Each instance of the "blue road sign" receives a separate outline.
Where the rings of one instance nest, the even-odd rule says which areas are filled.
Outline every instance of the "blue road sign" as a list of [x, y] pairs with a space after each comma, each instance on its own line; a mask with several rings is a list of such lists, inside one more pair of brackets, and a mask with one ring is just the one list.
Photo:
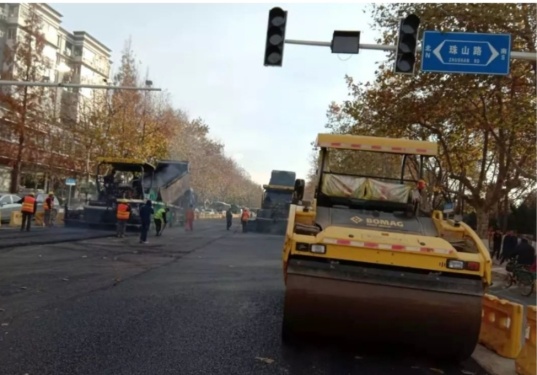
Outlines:
[[421, 70], [427, 72], [476, 74], [497, 75], [509, 75], [510, 66], [511, 34], [494, 34], [476, 33], [425, 31], [422, 43], [422, 59]]
[[67, 178], [65, 184], [68, 186], [75, 186], [76, 184], [76, 179], [72, 178]]

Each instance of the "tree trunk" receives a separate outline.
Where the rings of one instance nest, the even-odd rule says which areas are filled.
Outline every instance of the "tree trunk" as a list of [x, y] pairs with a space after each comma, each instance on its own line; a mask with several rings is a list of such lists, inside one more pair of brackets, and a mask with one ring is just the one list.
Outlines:
[[489, 219], [489, 212], [483, 208], [482, 207], [478, 207], [477, 209], [476, 207], [477, 230], [477, 234], [482, 238], [487, 238], [488, 233]]
[[12, 171], [11, 180], [11, 185], [10, 189], [11, 193], [16, 194], [19, 192], [20, 182], [21, 178], [22, 162], [23, 151], [25, 146], [26, 117], [28, 90], [27, 85], [24, 89], [23, 100], [23, 105], [19, 127], [20, 125], [19, 134], [19, 141], [17, 151], [17, 155], [15, 165]]
[[12, 170], [11, 172], [11, 176], [10, 193], [15, 194], [17, 194], [19, 191], [20, 182], [21, 178], [21, 170], [22, 162], [20, 157], [20, 159], [18, 158], [15, 165]]

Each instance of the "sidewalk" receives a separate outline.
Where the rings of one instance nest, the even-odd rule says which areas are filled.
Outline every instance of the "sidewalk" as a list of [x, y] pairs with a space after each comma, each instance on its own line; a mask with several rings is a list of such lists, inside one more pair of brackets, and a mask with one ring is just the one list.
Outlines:
[[515, 369], [515, 360], [510, 359], [502, 357], [480, 344], [478, 344], [471, 357], [485, 370], [491, 375], [517, 375]]
[[[483, 346], [479, 344], [472, 355], [472, 358], [491, 375], [516, 375], [515, 366], [515, 360], [502, 357]], [[492, 271], [492, 278], [493, 284], [489, 289], [488, 293], [507, 300], [521, 304], [524, 306], [536, 304], [535, 292], [532, 296], [527, 297], [521, 296], [515, 285], [507, 289], [503, 286], [508, 273], [505, 269], [505, 264], [501, 266], [497, 264], [493, 264]]]

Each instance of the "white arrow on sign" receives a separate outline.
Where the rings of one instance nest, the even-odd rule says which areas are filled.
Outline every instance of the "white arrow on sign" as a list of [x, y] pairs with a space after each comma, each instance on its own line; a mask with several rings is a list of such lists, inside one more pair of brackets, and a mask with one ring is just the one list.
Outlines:
[[440, 52], [445, 43], [449, 41], [454, 42], [463, 42], [465, 41], [449, 40], [445, 40], [440, 44], [433, 50], [433, 54], [444, 64], [453, 65], [474, 65], [487, 66], [499, 56], [499, 52], [488, 42], [474, 41], [467, 41], [467, 43], [475, 43], [482, 44], [486, 43], [491, 51], [491, 56], [486, 64], [475, 64], [453, 63], [449, 63], [444, 61], [442, 56]]
[[433, 50], [433, 54], [444, 64], [446, 63], [444, 62], [440, 52], [441, 49], [446, 42], [447, 41], [443, 41], [438, 47]]
[[497, 50], [488, 42], [487, 43], [491, 51], [491, 56], [486, 65], [489, 65], [495, 58], [499, 56], [499, 54]]

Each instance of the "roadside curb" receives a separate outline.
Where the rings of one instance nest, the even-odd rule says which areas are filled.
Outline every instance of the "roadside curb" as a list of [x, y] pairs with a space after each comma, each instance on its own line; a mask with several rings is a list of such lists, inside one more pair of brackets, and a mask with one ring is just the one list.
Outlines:
[[472, 357], [482, 368], [486, 370], [489, 375], [516, 375], [515, 364], [515, 360], [502, 357], [480, 344], [478, 344], [473, 352]]
[[491, 273], [493, 277], [502, 278], [502, 279], [506, 277], [509, 274], [503, 269], [492, 269], [492, 271]]

